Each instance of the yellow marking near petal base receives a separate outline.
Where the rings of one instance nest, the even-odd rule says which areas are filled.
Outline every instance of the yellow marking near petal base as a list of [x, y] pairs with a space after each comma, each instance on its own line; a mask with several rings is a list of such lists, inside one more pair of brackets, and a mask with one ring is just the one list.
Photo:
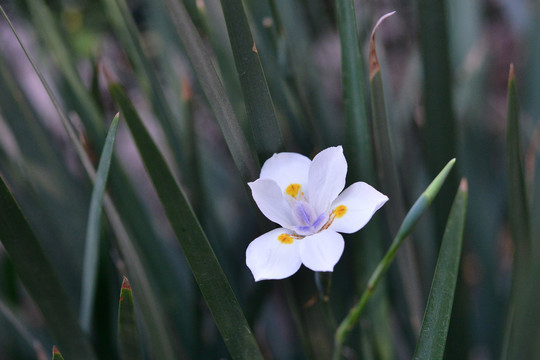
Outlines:
[[292, 183], [294, 184], [290, 184], [285, 190], [286, 193], [294, 198], [296, 198], [301, 187], [301, 185], [300, 184]]
[[278, 239], [281, 243], [286, 244], [292, 244], [294, 241], [292, 237], [288, 234], [283, 233], [285, 234], [280, 234], [278, 237]]
[[334, 213], [335, 218], [339, 218], [345, 215], [347, 211], [347, 207], [344, 205], [340, 205], [333, 210], [333, 215]]

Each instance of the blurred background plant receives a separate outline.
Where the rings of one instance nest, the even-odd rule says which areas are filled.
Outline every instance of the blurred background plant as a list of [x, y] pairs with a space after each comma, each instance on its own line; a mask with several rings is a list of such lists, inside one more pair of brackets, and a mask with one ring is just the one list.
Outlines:
[[[2, 4], [26, 50], [43, 75], [41, 81], [7, 22], [0, 21], [0, 173], [29, 223], [29, 228], [3, 187], [0, 238], [0, 359], [48, 358], [54, 343], [67, 359], [103, 358], [216, 359], [220, 358], [329, 359], [333, 351], [335, 324], [327, 315], [331, 311], [339, 322], [360, 298], [368, 280], [393, 239], [407, 211], [448, 161], [457, 157], [456, 166], [430, 209], [404, 245], [344, 345], [341, 356], [348, 359], [409, 359], [436, 359], [445, 351], [445, 359], [540, 359], [539, 282], [540, 197], [538, 170], [540, 67], [540, 3], [530, 0], [379, 1], [323, 0], [100, 0], [4, 0]], [[261, 163], [276, 151], [292, 151], [312, 156], [328, 146], [343, 144], [349, 165], [348, 183], [364, 180], [391, 197], [389, 202], [364, 230], [346, 238], [346, 250], [330, 280], [304, 269], [287, 280], [255, 283], [244, 261], [247, 243], [271, 227], [254, 206], [245, 184], [257, 178]], [[461, 237], [448, 218], [460, 176], [468, 179], [469, 196], [463, 246], [447, 344], [444, 348], [448, 318], [430, 330], [428, 313], [438, 314], [443, 297], [454, 297], [451, 265], [438, 256], [443, 238]], [[394, 9], [398, 12], [377, 31], [378, 68], [368, 61], [370, 34], [378, 17]], [[429, 344], [438, 328], [443, 330], [439, 355], [428, 355]], [[465, 214], [466, 190], [456, 196], [456, 219]], [[437, 299], [437, 279], [450, 286]], [[433, 278], [430, 301], [423, 328], [421, 324]], [[449, 252], [457, 268], [459, 245]], [[116, 122], [109, 123], [121, 111], [116, 139]], [[439, 258], [441, 276], [433, 275]]]

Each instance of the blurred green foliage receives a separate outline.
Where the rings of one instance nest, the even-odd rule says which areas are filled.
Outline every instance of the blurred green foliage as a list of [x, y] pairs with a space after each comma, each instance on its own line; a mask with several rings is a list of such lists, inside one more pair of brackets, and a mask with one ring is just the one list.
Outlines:
[[[471, 0], [430, 1], [276, 0], [6, 0], [1, 4], [58, 102], [56, 109], [5, 20], [0, 20], [0, 176], [16, 201], [31, 228], [24, 231], [32, 247], [23, 245], [16, 259], [7, 256], [15, 243], [0, 242], [0, 359], [41, 359], [55, 343], [66, 357], [70, 350], [61, 348], [62, 325], [49, 323], [55, 308], [79, 309], [84, 293], [94, 297], [91, 323], [84, 339], [99, 359], [118, 359], [118, 296], [124, 274], [130, 278], [143, 358], [253, 358], [258, 351], [267, 359], [328, 359], [332, 353], [335, 330], [327, 315], [331, 311], [339, 323], [356, 303], [402, 221], [406, 211], [448, 160], [458, 158], [450, 180], [398, 255], [405, 258], [390, 267], [341, 352], [346, 359], [410, 359], [416, 347], [436, 264], [452, 202], [461, 177], [468, 178], [469, 190], [463, 245], [445, 355], [445, 359], [540, 359], [540, 315], [534, 302], [540, 295], [537, 278], [540, 274], [540, 174], [539, 145], [540, 41], [538, 35], [540, 7], [537, 1]], [[245, 263], [245, 250], [250, 241], [271, 227], [252, 202], [245, 182], [256, 179], [260, 164], [274, 151], [294, 151], [310, 156], [329, 146], [343, 144], [349, 163], [348, 183], [363, 180], [391, 195], [390, 201], [365, 229], [346, 238], [346, 251], [334, 271], [328, 304], [319, 298], [313, 273], [304, 268], [288, 280], [255, 283]], [[121, 84], [134, 109], [152, 139], [135, 144], [122, 113], [112, 160], [99, 243], [95, 291], [82, 291], [85, 234], [94, 176], [111, 120], [120, 109], [109, 91], [110, 83]], [[41, 262], [42, 257], [50, 266], [61, 301], [45, 314], [39, 294], [51, 294], [48, 282], [30, 290], [32, 269], [20, 268]], [[368, 37], [379, 16], [397, 10], [377, 31], [379, 70], [374, 81], [368, 74]], [[185, 233], [209, 245], [203, 253], [213, 255], [210, 274]], [[218, 276], [227, 292], [227, 304], [219, 304], [219, 290], [204, 287]], [[15, 212], [2, 206], [0, 218], [10, 222]], [[145, 146], [158, 155], [143, 160]], [[251, 355], [235, 351], [250, 343]], [[516, 71], [508, 84], [510, 62]], [[231, 338], [235, 325], [242, 339]]]

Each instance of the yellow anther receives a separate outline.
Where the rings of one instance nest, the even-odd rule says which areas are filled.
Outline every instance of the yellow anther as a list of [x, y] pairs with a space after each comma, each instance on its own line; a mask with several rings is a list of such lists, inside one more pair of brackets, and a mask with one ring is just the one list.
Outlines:
[[347, 211], [347, 207], [344, 205], [340, 205], [333, 210], [333, 215], [334, 213], [335, 218], [339, 218], [345, 215]]
[[288, 234], [284, 233], [278, 236], [278, 239], [281, 243], [286, 244], [292, 244], [294, 241], [292, 237]]
[[285, 190], [285, 192], [289, 195], [294, 198], [296, 198], [301, 187], [301, 185], [300, 184], [292, 183], [294, 184], [290, 184]]

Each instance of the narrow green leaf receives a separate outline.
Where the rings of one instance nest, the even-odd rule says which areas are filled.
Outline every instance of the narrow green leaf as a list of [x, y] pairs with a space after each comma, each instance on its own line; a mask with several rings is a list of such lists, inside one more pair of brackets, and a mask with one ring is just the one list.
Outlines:
[[139, 342], [139, 337], [134, 306], [132, 290], [128, 280], [125, 276], [123, 279], [120, 295], [118, 314], [118, 331], [119, 353], [122, 360], [134, 360], [143, 359]]
[[142, 43], [142, 39], [132, 15], [125, 0], [102, 0], [105, 12], [115, 32], [125, 49], [128, 56], [134, 67], [135, 72], [143, 89], [150, 99], [157, 115], [157, 119], [161, 121], [167, 138], [168, 144], [171, 148], [176, 159], [181, 167], [184, 165], [185, 160], [182, 155], [184, 150], [181, 145], [185, 136], [182, 131], [179, 120], [174, 115], [167, 101], [163, 90], [162, 83], [159, 79], [150, 61], [144, 53]]
[[[140, 291], [139, 301], [145, 324], [147, 328], [152, 350], [161, 359], [176, 359], [172, 344], [171, 335], [167, 328], [166, 319], [162, 311], [164, 307], [155, 294], [141, 258], [131, 239], [129, 234], [115, 206], [106, 194], [104, 201], [104, 206], [117, 240], [119, 249], [125, 262], [129, 274], [136, 286]], [[26, 56], [40, 80], [56, 110], [70, 140], [90, 180], [94, 181], [96, 173], [91, 161], [85, 151], [59, 102], [25, 47], [2, 7], [0, 5], [0, 11], [10, 27]], [[138, 219], [139, 223], [145, 219]]]
[[236, 67], [244, 98], [248, 118], [251, 124], [257, 151], [259, 158], [266, 159], [276, 152], [283, 151], [283, 139], [277, 122], [273, 104], [255, 43], [253, 39], [246, 14], [241, 0], [220, 0], [227, 27]]
[[522, 148], [520, 138], [519, 113], [519, 104], [513, 68], [511, 64], [508, 82], [507, 117], [507, 153], [509, 197], [508, 208], [510, 228], [515, 248], [515, 266], [521, 262], [527, 262], [531, 254], [531, 235], [530, 226], [529, 203], [524, 177]]
[[37, 359], [39, 360], [47, 358], [47, 357], [42, 344], [38, 339], [34, 337], [30, 331], [17, 315], [11, 310], [9, 306], [0, 299], [0, 312], [8, 321], [12, 325], [15, 330], [25, 341], [29, 347], [33, 348]]
[[348, 162], [352, 168], [358, 168], [355, 178], [361, 178], [372, 185], [375, 181], [375, 176], [370, 128], [367, 116], [364, 90], [365, 86], [364, 65], [360, 53], [354, 4], [354, 0], [336, 0], [336, 12], [340, 37], [342, 67], [343, 101], [345, 110], [346, 128], [346, 153]]
[[52, 355], [52, 359], [55, 360], [64, 360], [63, 356], [62, 355], [56, 346], [53, 346]]
[[235, 359], [262, 359], [259, 349], [236, 298], [208, 241], [188, 201], [154, 142], [148, 133], [131, 102], [121, 87], [116, 84], [112, 84], [109, 89], [115, 101], [119, 104], [156, 191], [197, 282], [231, 355]]
[[454, 296], [459, 269], [467, 204], [468, 192], [467, 180], [463, 179], [456, 195], [448, 220], [441, 246], [429, 297], [425, 312], [420, 335], [414, 355], [414, 360], [442, 360], [451, 316]]
[[201, 38], [189, 16], [182, 2], [173, 0], [164, 0], [178, 35], [183, 45], [203, 91], [217, 120], [232, 157], [244, 183], [257, 179], [259, 165], [252, 152], [236, 118], [229, 100], [218, 77], [210, 56], [206, 51]]
[[336, 360], [340, 359], [344, 343], [353, 327], [356, 325], [367, 303], [372, 296], [378, 284], [392, 263], [399, 249], [403, 242], [412, 231], [422, 216], [428, 209], [443, 184], [447, 178], [450, 171], [454, 165], [456, 159], [452, 159], [441, 171], [424, 192], [419, 197], [406, 215], [396, 236], [387, 252], [374, 271], [369, 280], [365, 290], [357, 304], [351, 309], [336, 331], [335, 336], [335, 343], [333, 359]]
[[525, 342], [526, 337], [519, 335], [523, 330], [519, 327], [523, 325], [525, 318], [524, 313], [522, 296], [529, 291], [531, 278], [532, 260], [531, 224], [528, 199], [523, 170], [523, 158], [520, 137], [519, 114], [519, 104], [513, 66], [511, 64], [508, 78], [507, 121], [507, 133], [506, 144], [508, 171], [508, 210], [511, 235], [515, 250], [514, 254], [512, 274], [512, 286], [510, 304], [507, 318], [505, 340], [502, 359], [517, 359], [516, 354], [520, 353], [521, 349], [527, 346]]
[[82, 288], [80, 311], [80, 319], [82, 327], [88, 334], [90, 331], [95, 297], [100, 238], [102, 208], [113, 151], [119, 118], [118, 113], [113, 120], [106, 138], [100, 159], [97, 171], [92, 194], [86, 231], [86, 242], [83, 263]]
[[[375, 35], [377, 28], [385, 19], [395, 13], [391, 12], [380, 18], [373, 30], [371, 36], [369, 56], [369, 68], [372, 116], [376, 162], [382, 190], [392, 200], [385, 209], [388, 216], [388, 221], [391, 234], [396, 234], [401, 221], [405, 214], [405, 205], [393, 149], [390, 129], [386, 111], [386, 106], [381, 71], [377, 57]], [[416, 260], [412, 243], [407, 242], [398, 256], [398, 265], [402, 279], [402, 285], [408, 305], [412, 329], [417, 334], [420, 328], [422, 313], [421, 289], [418, 266], [418, 261]]]
[[[430, 174], [435, 174], [443, 163], [448, 159], [456, 156], [457, 133], [454, 112], [453, 89], [453, 75], [451, 67], [451, 57], [449, 51], [447, 1], [418, 0], [417, 4], [419, 27], [419, 33], [423, 72], [423, 101], [425, 124], [422, 130], [424, 153]], [[442, 235], [448, 213], [453, 199], [451, 193], [442, 194], [435, 207], [436, 218], [438, 233]], [[449, 179], [451, 187], [457, 187], [459, 178], [457, 174]]]
[[336, 126], [328, 100], [323, 94], [317, 69], [312, 59], [313, 53], [309, 27], [301, 7], [300, 2], [287, 0], [272, 0], [271, 2], [275, 7], [274, 19], [281, 25], [279, 29], [283, 48], [283, 61], [289, 60], [286, 65], [290, 66], [289, 80], [293, 82], [303, 108], [309, 121], [316, 146], [324, 147], [339, 143], [341, 126]]
[[47, 45], [50, 52], [54, 57], [59, 65], [59, 69], [64, 76], [72, 91], [80, 107], [80, 116], [93, 142], [100, 138], [100, 140], [97, 144], [101, 143], [105, 130], [99, 110], [90, 93], [86, 88], [82, 80], [77, 71], [77, 67], [69, 48], [67, 46], [68, 42], [63, 39], [58, 26], [58, 21], [43, 0], [27, 0], [32, 17], [33, 22]]
[[[336, 0], [336, 14], [340, 36], [343, 92], [343, 103], [345, 110], [345, 151], [349, 166], [349, 172], [352, 178], [361, 179], [371, 184], [376, 183], [370, 124], [368, 120], [364, 90], [366, 86], [365, 79], [365, 69], [359, 46], [355, 6], [353, 0]], [[368, 305], [366, 316], [370, 318], [366, 323], [366, 328], [361, 332], [362, 336], [367, 337], [372, 341], [367, 342], [379, 355], [381, 360], [387, 360], [392, 358], [393, 350], [391, 345], [390, 320], [390, 313], [387, 306], [388, 296], [385, 287], [381, 286], [374, 294], [375, 300]], [[371, 271], [375, 268], [383, 250], [380, 222], [373, 219], [361, 233], [352, 234], [359, 240], [354, 242], [357, 282], [357, 290], [362, 291]]]
[[0, 177], [0, 240], [9, 256], [18, 275], [25, 287], [40, 310], [51, 332], [58, 344], [62, 347], [69, 358], [88, 359], [95, 359], [93, 351], [88, 341], [80, 327], [67, 295], [61, 284], [55, 271], [12, 195], [2, 177]]

